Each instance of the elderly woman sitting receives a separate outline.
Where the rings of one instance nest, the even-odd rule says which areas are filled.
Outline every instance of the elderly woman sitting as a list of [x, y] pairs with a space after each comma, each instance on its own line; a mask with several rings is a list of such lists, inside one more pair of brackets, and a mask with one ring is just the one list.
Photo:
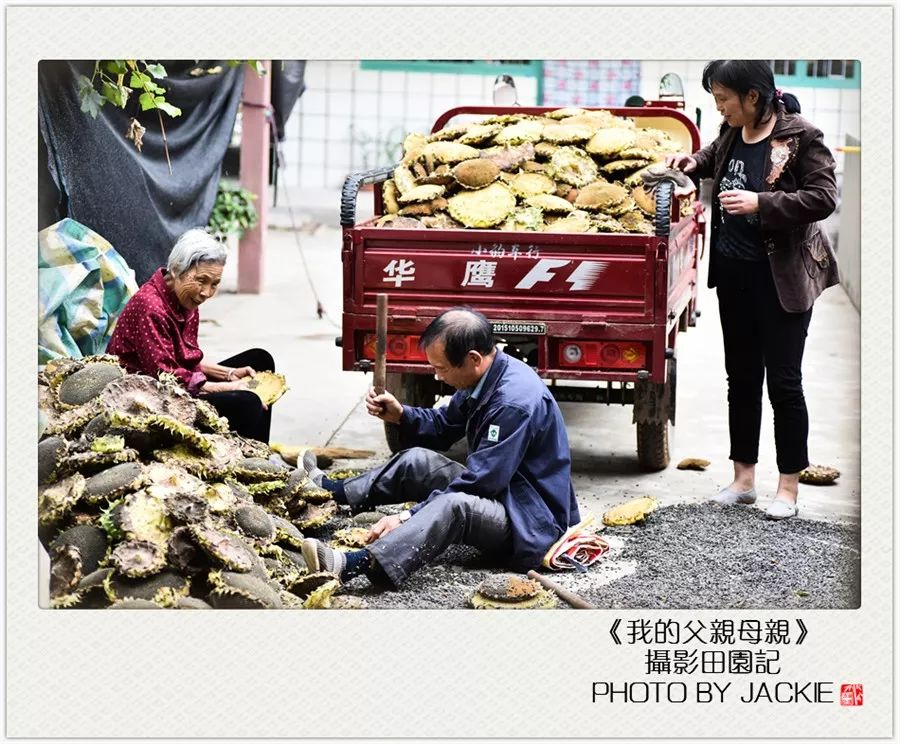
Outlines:
[[271, 413], [258, 396], [247, 389], [247, 379], [257, 371], [274, 371], [273, 358], [266, 350], [251, 349], [216, 364], [202, 363], [203, 353], [198, 345], [199, 306], [216, 293], [227, 257], [226, 248], [201, 228], [189, 230], [180, 236], [170, 254], [166, 269], [160, 268], [128, 302], [119, 318], [107, 349], [108, 353], [117, 355], [128, 372], [157, 376], [161, 372], [173, 373], [192, 395], [202, 397], [214, 406], [220, 414], [228, 418], [231, 428], [242, 436], [268, 442], [270, 429]]

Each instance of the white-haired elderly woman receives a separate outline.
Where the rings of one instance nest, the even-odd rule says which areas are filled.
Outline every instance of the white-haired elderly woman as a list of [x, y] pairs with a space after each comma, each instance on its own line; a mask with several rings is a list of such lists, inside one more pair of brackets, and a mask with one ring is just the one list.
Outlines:
[[217, 293], [227, 255], [226, 248], [203, 229], [195, 228], [182, 234], [172, 249], [165, 269], [160, 268], [128, 302], [118, 320], [106, 352], [118, 356], [126, 371], [157, 377], [160, 372], [173, 373], [191, 394], [205, 399], [229, 420], [232, 429], [242, 436], [268, 442], [270, 429], [271, 413], [258, 396], [248, 390], [246, 379], [258, 371], [274, 371], [273, 357], [263, 349], [250, 349], [213, 365], [203, 362], [203, 351], [198, 347], [199, 306]]

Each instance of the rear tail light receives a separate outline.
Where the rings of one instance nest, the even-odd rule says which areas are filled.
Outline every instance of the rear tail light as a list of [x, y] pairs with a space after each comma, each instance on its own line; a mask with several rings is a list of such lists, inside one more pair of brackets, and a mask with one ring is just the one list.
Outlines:
[[[418, 347], [419, 336], [390, 334], [387, 336], [386, 353], [386, 359], [390, 361], [417, 361], [428, 362], [424, 351]], [[375, 359], [376, 338], [375, 334], [366, 334], [363, 339], [362, 358]]]
[[632, 369], [646, 368], [647, 351], [644, 342], [618, 341], [611, 341], [607, 342], [575, 340], [569, 341], [562, 340], [559, 344], [558, 362], [561, 367], [571, 368]]

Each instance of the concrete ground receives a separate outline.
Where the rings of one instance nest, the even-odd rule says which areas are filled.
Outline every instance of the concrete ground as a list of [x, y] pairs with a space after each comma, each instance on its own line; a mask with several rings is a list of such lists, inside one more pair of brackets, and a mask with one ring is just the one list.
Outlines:
[[[218, 360], [249, 347], [261, 346], [272, 352], [291, 389], [274, 408], [272, 440], [291, 444], [332, 445], [374, 450], [371, 461], [337, 463], [349, 467], [368, 467], [387, 457], [381, 423], [367, 415], [361, 401], [371, 379], [361, 373], [341, 371], [340, 350], [334, 345], [342, 313], [341, 233], [337, 223], [338, 194], [325, 194], [293, 211], [299, 231], [287, 229], [292, 222], [283, 206], [272, 211], [266, 249], [264, 290], [259, 295], [235, 294], [237, 261], [234, 255], [226, 268], [220, 294], [201, 308], [200, 342], [209, 359]], [[714, 292], [703, 287], [698, 305], [702, 313], [696, 327], [678, 337], [677, 422], [671, 442], [672, 465], [662, 472], [645, 474], [638, 469], [630, 407], [563, 403], [562, 409], [570, 435], [574, 480], [582, 510], [599, 516], [612, 505], [640, 495], [652, 495], [663, 505], [699, 505], [731, 481], [722, 343]], [[800, 486], [800, 517], [832, 525], [840, 532], [828, 538], [841, 543], [857, 533], [860, 514], [860, 318], [840, 286], [827, 290], [815, 305], [804, 359], [805, 389], [810, 415], [810, 461], [837, 467], [842, 473], [836, 484], [828, 487]], [[751, 513], [761, 519], [777, 483], [771, 410], [765, 402], [757, 489], [761, 497]], [[677, 470], [673, 465], [686, 456], [704, 458], [713, 463], [703, 472]], [[326, 313], [317, 318], [317, 295]]]

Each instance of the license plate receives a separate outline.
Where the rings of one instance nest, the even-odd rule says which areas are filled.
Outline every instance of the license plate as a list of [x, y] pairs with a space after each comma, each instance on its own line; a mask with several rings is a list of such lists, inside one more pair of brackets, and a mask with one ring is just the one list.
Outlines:
[[498, 334], [545, 335], [547, 332], [546, 323], [528, 322], [498, 321], [492, 323], [492, 332]]

